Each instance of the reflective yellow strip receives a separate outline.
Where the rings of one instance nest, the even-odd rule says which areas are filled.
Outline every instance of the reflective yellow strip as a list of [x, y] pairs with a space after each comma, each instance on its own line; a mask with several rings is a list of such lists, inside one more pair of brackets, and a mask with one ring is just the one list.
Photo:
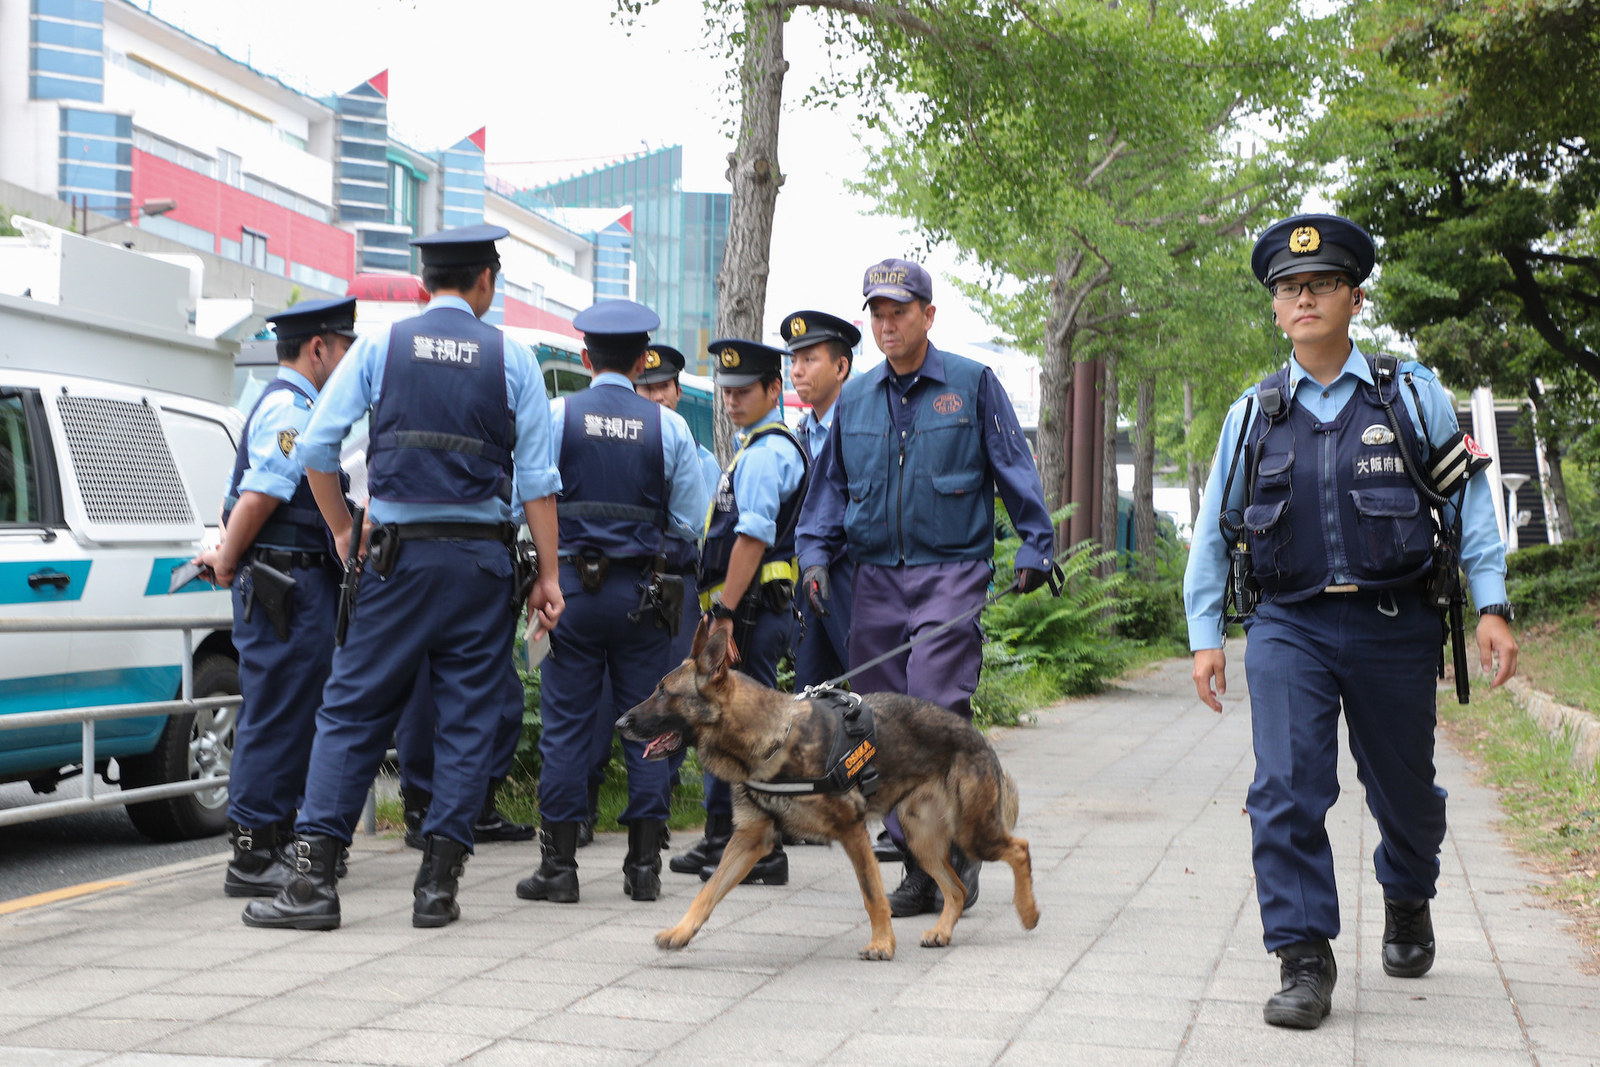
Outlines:
[[[764, 585], [773, 581], [786, 580], [798, 582], [798, 568], [796, 559], [769, 562], [763, 565], [758, 574], [758, 585]], [[700, 594], [700, 603], [703, 610], [709, 610], [712, 597], [723, 590], [724, 584], [719, 584]]]
[[0, 916], [83, 896], [109, 889], [122, 887], [132, 883], [124, 880], [85, 883], [0, 903]]

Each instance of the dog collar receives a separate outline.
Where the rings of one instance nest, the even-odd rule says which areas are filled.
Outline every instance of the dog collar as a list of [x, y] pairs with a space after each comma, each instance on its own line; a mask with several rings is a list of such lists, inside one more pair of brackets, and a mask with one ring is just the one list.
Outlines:
[[874, 763], [877, 752], [875, 721], [872, 709], [858, 695], [837, 689], [809, 687], [795, 699], [806, 699], [832, 713], [838, 719], [825, 773], [819, 778], [776, 778], [763, 781], [747, 780], [742, 783], [747, 789], [763, 794], [794, 796], [843, 793], [858, 787], [866, 798], [878, 791], [879, 779]]

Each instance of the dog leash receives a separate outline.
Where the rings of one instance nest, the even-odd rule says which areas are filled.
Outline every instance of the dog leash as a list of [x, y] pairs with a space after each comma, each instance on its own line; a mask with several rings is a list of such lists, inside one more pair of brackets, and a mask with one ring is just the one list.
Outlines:
[[[845, 681], [879, 664], [897, 656], [980, 613], [1011, 593], [1020, 591], [1021, 576], [1018, 575], [1005, 587], [993, 593], [982, 603], [940, 624], [934, 628], [828, 681], [805, 687], [801, 692], [794, 694], [797, 700], [810, 698], [818, 691], [833, 688]], [[1065, 576], [1058, 565], [1052, 563], [1050, 570], [1046, 572], [1046, 581], [1054, 596], [1059, 596]]]

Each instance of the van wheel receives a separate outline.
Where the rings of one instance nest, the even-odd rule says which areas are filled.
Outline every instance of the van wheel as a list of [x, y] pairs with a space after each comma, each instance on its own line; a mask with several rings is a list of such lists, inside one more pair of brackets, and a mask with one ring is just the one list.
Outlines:
[[[121, 761], [123, 785], [130, 788], [222, 777], [230, 773], [238, 707], [228, 707], [170, 716], [155, 749], [149, 754]], [[126, 806], [129, 817], [139, 831], [156, 840], [169, 841], [218, 835], [226, 825], [228, 791], [225, 782], [213, 789]], [[196, 661], [192, 688], [196, 698], [236, 695], [240, 692], [237, 662], [223, 655], [213, 654]]]

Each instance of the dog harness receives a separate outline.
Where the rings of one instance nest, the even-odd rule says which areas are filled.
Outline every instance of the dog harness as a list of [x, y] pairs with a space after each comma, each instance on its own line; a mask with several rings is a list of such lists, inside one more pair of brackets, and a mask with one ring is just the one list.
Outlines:
[[795, 699], [808, 699], [813, 705], [828, 711], [838, 719], [825, 773], [820, 778], [778, 778], [765, 781], [747, 780], [742, 783], [747, 789], [763, 794], [793, 796], [821, 794], [840, 794], [858, 787], [864, 797], [871, 797], [879, 788], [879, 776], [873, 764], [877, 751], [874, 711], [857, 695], [840, 689], [824, 687], [809, 687]]

